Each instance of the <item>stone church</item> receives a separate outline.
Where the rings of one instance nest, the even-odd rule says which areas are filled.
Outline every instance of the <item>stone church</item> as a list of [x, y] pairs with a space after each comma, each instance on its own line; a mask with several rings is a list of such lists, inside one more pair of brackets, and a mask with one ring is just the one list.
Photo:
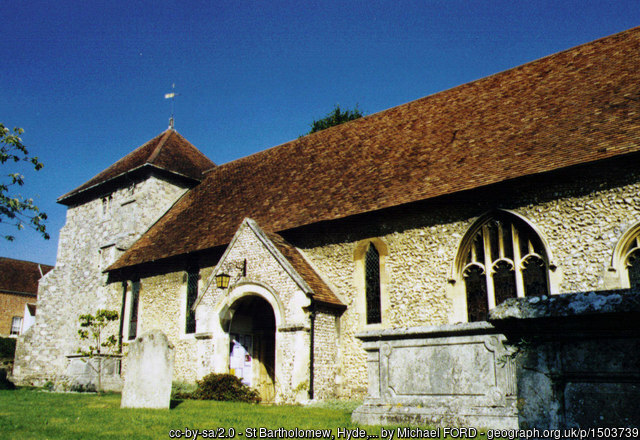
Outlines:
[[[502, 303], [543, 302], [565, 295], [618, 293], [631, 296], [640, 280], [640, 28], [634, 28], [527, 64], [280, 145], [223, 165], [214, 164], [171, 127], [57, 201], [69, 207], [54, 269], [40, 281], [36, 324], [19, 339], [13, 376], [19, 383], [68, 382], [78, 346], [78, 315], [104, 308], [118, 310], [121, 319], [113, 329], [126, 356], [127, 343], [151, 329], [161, 329], [176, 348], [174, 381], [192, 382], [211, 372], [232, 372], [260, 391], [265, 401], [302, 402], [310, 399], [367, 398], [371, 412], [394, 403], [417, 410], [435, 401], [434, 408], [464, 400], [458, 421], [490, 420], [510, 427], [519, 408], [509, 365], [500, 365], [495, 353], [505, 352], [503, 335], [491, 322], [492, 311]], [[446, 353], [443, 348], [421, 355], [425, 339], [438, 338], [438, 348], [458, 337], [472, 349]], [[427, 366], [394, 374], [389, 373], [418, 358]], [[463, 374], [470, 365], [483, 371], [479, 378]], [[114, 374], [126, 374], [125, 355]], [[406, 341], [417, 334], [423, 335], [415, 347]], [[448, 384], [457, 375], [469, 383]]]

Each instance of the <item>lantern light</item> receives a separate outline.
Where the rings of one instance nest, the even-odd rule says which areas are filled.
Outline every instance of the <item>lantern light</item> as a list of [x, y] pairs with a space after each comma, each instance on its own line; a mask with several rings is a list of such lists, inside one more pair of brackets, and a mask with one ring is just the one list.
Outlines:
[[225, 273], [220, 273], [215, 276], [216, 280], [216, 284], [217, 288], [222, 289], [226, 289], [229, 285], [230, 277], [231, 276]]

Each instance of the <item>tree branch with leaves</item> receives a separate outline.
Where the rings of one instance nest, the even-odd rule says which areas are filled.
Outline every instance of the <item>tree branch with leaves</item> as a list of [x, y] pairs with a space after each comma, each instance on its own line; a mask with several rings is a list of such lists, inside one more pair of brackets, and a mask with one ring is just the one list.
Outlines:
[[101, 382], [102, 374], [102, 356], [110, 354], [113, 348], [117, 346], [117, 338], [113, 334], [107, 337], [105, 334], [106, 327], [112, 322], [118, 320], [119, 316], [118, 312], [112, 310], [100, 309], [94, 315], [88, 314], [80, 315], [79, 320], [81, 328], [77, 331], [81, 340], [87, 340], [91, 341], [89, 347], [85, 349], [77, 349], [78, 353], [91, 359], [97, 356], [98, 362], [98, 366], [93, 365], [90, 361], [87, 362], [98, 375], [98, 391], [102, 391], [102, 386]]
[[347, 122], [357, 119], [363, 116], [363, 113], [359, 110], [358, 106], [353, 110], [341, 110], [340, 106], [337, 104], [333, 111], [332, 111], [323, 118], [318, 120], [314, 120], [311, 126], [311, 130], [307, 134], [313, 133]]
[[[27, 225], [40, 233], [44, 239], [50, 239], [44, 223], [47, 218], [46, 213], [40, 211], [31, 198], [26, 198], [20, 194], [14, 192], [16, 187], [24, 186], [24, 177], [19, 173], [3, 174], [0, 180], [0, 225], [11, 225], [22, 231]], [[24, 162], [30, 163], [36, 171], [42, 169], [43, 165], [36, 156], [31, 156], [20, 138], [24, 130], [16, 127], [12, 130], [6, 128], [4, 124], [0, 123], [0, 164]], [[10, 241], [14, 240], [14, 235], [4, 235], [4, 238]]]

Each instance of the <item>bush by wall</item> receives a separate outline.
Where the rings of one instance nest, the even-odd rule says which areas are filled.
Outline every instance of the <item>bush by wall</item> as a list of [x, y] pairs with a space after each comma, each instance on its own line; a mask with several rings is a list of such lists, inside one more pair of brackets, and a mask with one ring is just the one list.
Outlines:
[[198, 387], [195, 392], [191, 394], [192, 398], [203, 400], [232, 401], [239, 401], [253, 403], [259, 403], [261, 399], [257, 391], [243, 384], [240, 379], [233, 375], [229, 374], [217, 374], [213, 373], [206, 376], [201, 380], [197, 381]]
[[0, 337], [0, 359], [13, 359], [15, 354], [16, 342], [16, 338], [6, 338]]

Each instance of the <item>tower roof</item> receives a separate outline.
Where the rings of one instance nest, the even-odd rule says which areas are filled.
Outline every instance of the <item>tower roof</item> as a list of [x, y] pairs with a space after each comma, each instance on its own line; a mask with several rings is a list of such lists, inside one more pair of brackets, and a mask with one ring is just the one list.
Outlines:
[[67, 205], [73, 203], [81, 194], [85, 196], [88, 191], [94, 191], [106, 184], [128, 173], [147, 167], [170, 173], [184, 179], [197, 182], [202, 180], [204, 172], [214, 167], [214, 163], [183, 137], [173, 129], [168, 129], [127, 155], [80, 186], [58, 198], [58, 202]]

